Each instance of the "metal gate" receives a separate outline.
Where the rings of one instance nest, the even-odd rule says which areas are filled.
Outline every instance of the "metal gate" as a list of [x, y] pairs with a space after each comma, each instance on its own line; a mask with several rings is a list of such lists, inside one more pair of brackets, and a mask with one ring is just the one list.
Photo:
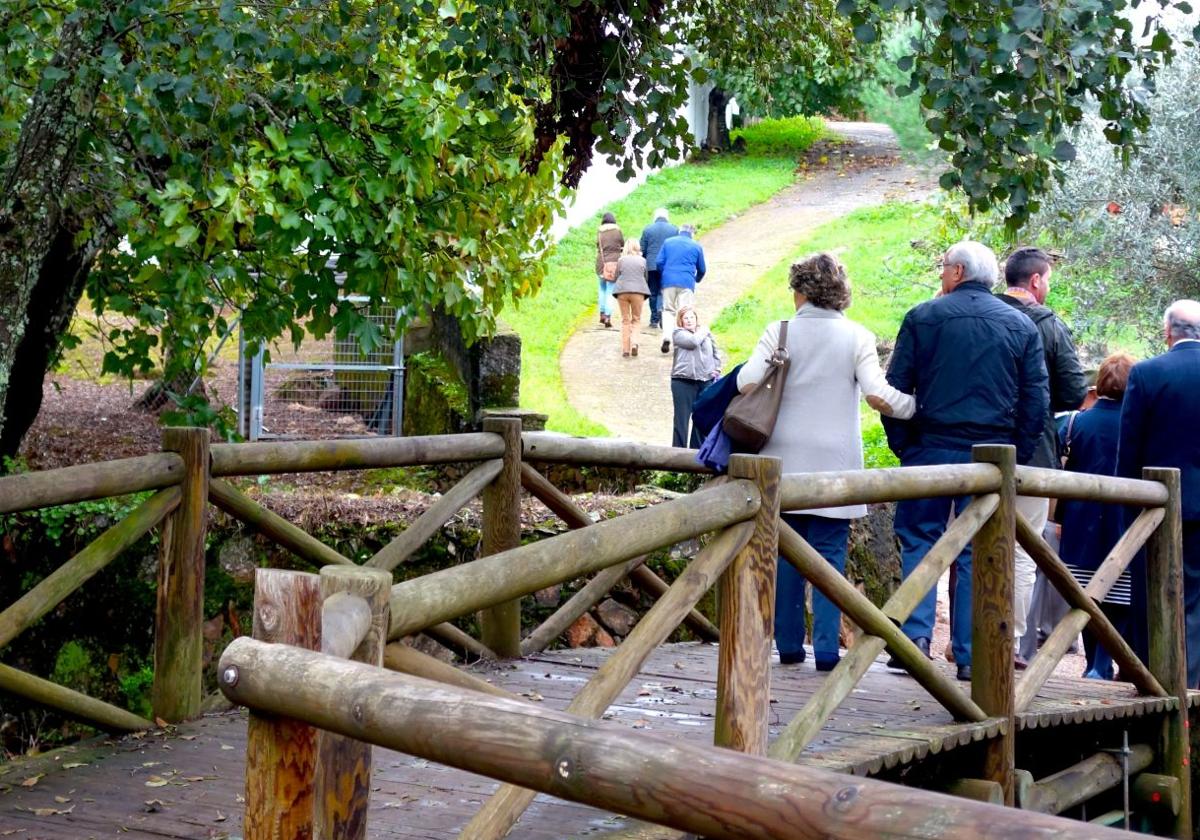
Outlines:
[[[384, 333], [396, 336], [393, 344], [364, 355], [356, 339], [306, 339], [298, 349], [276, 345], [271, 348], [271, 360], [266, 362], [264, 349], [248, 357], [244, 331], [239, 344], [238, 422], [240, 434], [252, 441], [267, 439], [318, 439], [402, 434], [404, 377], [403, 336], [397, 327], [399, 313], [395, 307], [384, 307], [368, 316]], [[348, 297], [353, 303], [366, 303], [366, 297]]]

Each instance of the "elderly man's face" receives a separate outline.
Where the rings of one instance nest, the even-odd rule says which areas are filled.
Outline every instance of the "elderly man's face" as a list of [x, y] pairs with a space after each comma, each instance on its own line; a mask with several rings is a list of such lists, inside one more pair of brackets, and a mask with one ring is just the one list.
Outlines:
[[940, 261], [941, 267], [941, 286], [943, 294], [948, 293], [954, 289], [962, 280], [964, 272], [964, 267], [960, 264], [952, 263], [945, 254]]

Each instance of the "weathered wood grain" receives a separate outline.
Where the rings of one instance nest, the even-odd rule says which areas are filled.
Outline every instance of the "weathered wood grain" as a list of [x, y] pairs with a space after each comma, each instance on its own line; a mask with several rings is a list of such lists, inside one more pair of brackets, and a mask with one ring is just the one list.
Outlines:
[[134, 732], [153, 728], [154, 724], [128, 711], [0, 663], [0, 690], [12, 693], [40, 705], [55, 709], [72, 718], [110, 732]]
[[1004, 733], [986, 744], [982, 778], [999, 783], [1004, 790], [1004, 804], [1012, 806], [1015, 794], [1014, 657], [1014, 568], [1016, 496], [1016, 454], [1013, 446], [978, 445], [972, 448], [974, 461], [994, 464], [1001, 472], [999, 502], [991, 517], [980, 527], [973, 544], [972, 561], [972, 698], [986, 714], [1006, 721]]
[[1161, 506], [1167, 502], [1167, 494], [1162, 485], [1154, 481], [1123, 478], [1024, 466], [1018, 466], [1016, 470], [1018, 495], [1107, 502], [1152, 507]]
[[645, 562], [645, 556], [641, 555], [619, 565], [610, 567], [599, 572], [551, 615], [521, 641], [521, 652], [524, 657], [542, 651], [564, 633], [581, 616], [603, 600], [614, 586], [630, 574], [631, 570]]
[[978, 495], [995, 492], [999, 482], [999, 474], [994, 467], [984, 464], [961, 464], [833, 472], [786, 474], [781, 481], [781, 509], [788, 511], [819, 507], [880, 502], [943, 496]]
[[708, 469], [699, 465], [695, 458], [695, 451], [667, 446], [646, 444], [627, 440], [604, 438], [582, 438], [544, 432], [526, 432], [522, 435], [525, 460], [570, 464], [621, 467], [638, 470], [667, 470], [675, 472], [710, 473]]
[[[378, 668], [382, 665], [388, 625], [388, 602], [392, 577], [387, 570], [327, 565], [320, 573], [320, 588], [323, 601], [323, 617], [339, 616], [330, 635], [322, 627], [322, 652]], [[314, 840], [362, 840], [366, 837], [372, 761], [371, 744], [337, 734], [323, 731], [318, 733], [314, 796]], [[349, 710], [353, 715], [357, 708], [353, 704]]]
[[0, 477], [0, 513], [7, 513], [165, 488], [180, 483], [184, 473], [184, 460], [175, 452], [164, 452], [132, 458], [85, 464]]
[[751, 518], [759, 505], [758, 492], [750, 482], [736, 481], [567, 533], [548, 541], [537, 542], [397, 584], [392, 589], [392, 627], [388, 638], [395, 639], [436, 624], [578, 576], [589, 574], [661, 547]]
[[[1097, 753], [1070, 767], [1036, 782], [1027, 793], [1022, 808], [1049, 814], [1058, 814], [1122, 783], [1123, 771], [1121, 759], [1110, 753]], [[1147, 768], [1155, 759], [1154, 749], [1147, 744], [1131, 745], [1128, 760], [1128, 770], [1131, 775], [1136, 774]]]
[[[247, 725], [246, 752], [244, 840], [307, 840], [312, 837], [317, 733], [311, 725], [285, 715], [252, 711]], [[256, 573], [252, 634], [258, 641], [313, 650], [320, 649], [322, 603], [319, 577], [313, 574], [284, 570], [258, 569]]]
[[155, 716], [169, 722], [184, 720], [199, 714], [202, 694], [205, 552], [209, 482], [209, 430], [205, 428], [168, 428], [163, 431], [163, 448], [177, 453], [185, 464], [179, 484], [181, 502], [165, 521], [160, 540], [155, 626], [154, 675], [152, 702]]
[[714, 744], [752, 755], [766, 755], [771, 665], [779, 520], [779, 486], [782, 470], [781, 459], [757, 456], [734, 455], [730, 458], [729, 475], [752, 481], [759, 490], [761, 504], [752, 523], [754, 530], [749, 540], [721, 576], [719, 587], [719, 625], [721, 642], [718, 653], [718, 665]]
[[178, 506], [181, 496], [179, 488], [172, 487], [160, 491], [143, 503], [122, 520], [105, 531], [81, 551], [41, 581], [0, 614], [0, 650], [14, 638], [41, 618], [157, 525]]
[[499, 458], [503, 453], [503, 443], [494, 435], [482, 432], [439, 436], [390, 437], [344, 440], [263, 442], [212, 445], [212, 473], [213, 477], [406, 466]]
[[[484, 431], [497, 435], [506, 443], [501, 470], [482, 493], [483, 511], [481, 556], [495, 555], [521, 546], [521, 420], [514, 418], [490, 417], [483, 420]], [[521, 598], [519, 597], [493, 604], [482, 610], [479, 615], [480, 641], [502, 658], [513, 658], [521, 655]]]

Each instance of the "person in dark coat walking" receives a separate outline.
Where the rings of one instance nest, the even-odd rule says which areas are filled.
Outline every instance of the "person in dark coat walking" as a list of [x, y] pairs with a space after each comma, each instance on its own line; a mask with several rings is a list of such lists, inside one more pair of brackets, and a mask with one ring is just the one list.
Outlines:
[[[1200, 440], [1195, 431], [1200, 422], [1200, 302], [1185, 299], [1174, 302], [1166, 311], [1163, 325], [1168, 352], [1137, 364], [1131, 369], [1122, 409], [1118, 453], [1118, 476], [1141, 478], [1144, 467], [1179, 468], [1181, 477], [1185, 620], [1188, 686], [1194, 688], [1200, 685]], [[1145, 636], [1145, 610], [1139, 610], [1135, 591], [1135, 605], [1129, 620], [1143, 625], [1129, 632], [1135, 639]]]
[[668, 238], [677, 235], [679, 231], [677, 227], [669, 222], [669, 214], [667, 209], [659, 208], [654, 211], [652, 223], [644, 228], [640, 238], [641, 252], [647, 263], [650, 313], [649, 324], [651, 328], [661, 328], [662, 311], [661, 290], [661, 273], [656, 264], [658, 254], [663, 242]]
[[617, 224], [613, 213], [605, 212], [597, 236], [597, 255], [595, 263], [598, 283], [598, 305], [600, 326], [612, 327], [611, 317], [614, 306], [613, 288], [616, 278], [616, 268], [623, 251], [624, 239], [620, 228]]
[[[1087, 381], [1068, 328], [1045, 303], [1049, 288], [1052, 267], [1049, 255], [1038, 247], [1022, 247], [1011, 253], [1003, 265], [1007, 290], [998, 298], [1031, 318], [1041, 338], [1049, 382], [1050, 405], [1041, 439], [1030, 462], [1031, 466], [1058, 470], [1060, 463], [1055, 412], [1077, 410], [1087, 394]], [[1028, 635], [1036, 653], [1036, 627], [1032, 634], [1027, 634], [1027, 619], [1038, 574], [1036, 564], [1024, 548], [1017, 544], [1015, 552], [1014, 607], [1014, 635], [1019, 646], [1014, 661], [1018, 668], [1026, 668], [1029, 648], [1022, 641]], [[1017, 501], [1017, 509], [1036, 533], [1041, 533], [1046, 526], [1049, 510], [1049, 498], [1020, 496]]]
[[[1113, 353], [1102, 362], [1096, 380], [1097, 401], [1088, 410], [1079, 412], [1064, 425], [1062, 440], [1066, 471], [1111, 476], [1116, 474], [1121, 409], [1129, 375], [1135, 360], [1127, 353]], [[1085, 587], [1122, 534], [1121, 509], [1115, 505], [1085, 500], [1063, 499], [1057, 503], [1056, 514], [1061, 525], [1060, 557], [1081, 585]], [[1130, 576], [1127, 570], [1100, 606], [1119, 631], [1124, 627], [1130, 596]], [[1112, 680], [1112, 661], [1109, 652], [1098, 645], [1094, 637], [1085, 628], [1086, 676]]]
[[[1041, 439], [1049, 402], [1048, 381], [1039, 334], [1031, 320], [991, 294], [999, 269], [994, 253], [981, 243], [964, 241], [949, 247], [941, 263], [941, 296], [910, 309], [901, 325], [887, 375], [890, 385], [917, 398], [917, 412], [910, 421], [882, 417], [889, 445], [904, 466], [968, 463], [975, 443], [1015, 444], [1019, 463], [1027, 463]], [[908, 576], [945, 530], [951, 509], [963, 510], [968, 498], [902, 500], [896, 508], [895, 531], [901, 545], [903, 574]], [[960, 680], [971, 677], [971, 550], [968, 545], [955, 561], [958, 567], [951, 642]], [[902, 627], [927, 656], [936, 610], [936, 591], [929, 591]]]

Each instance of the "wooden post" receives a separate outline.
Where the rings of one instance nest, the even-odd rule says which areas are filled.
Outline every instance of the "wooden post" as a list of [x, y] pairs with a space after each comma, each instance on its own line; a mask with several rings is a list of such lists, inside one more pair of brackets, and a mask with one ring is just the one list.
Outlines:
[[1189, 765], [1188, 696], [1185, 620], [1184, 612], [1181, 498], [1180, 472], [1176, 469], [1148, 468], [1143, 470], [1143, 478], [1161, 483], [1169, 491], [1163, 521], [1147, 542], [1147, 588], [1153, 601], [1148, 613], [1149, 631], [1149, 669], [1170, 696], [1179, 697], [1179, 708], [1165, 715], [1160, 753], [1162, 760], [1162, 772], [1180, 779], [1180, 806], [1172, 828], [1172, 837], [1190, 838], [1192, 834], [1191, 811], [1191, 771]]
[[[327, 732], [319, 734], [315, 789], [314, 840], [363, 840], [366, 836], [367, 814], [370, 792], [371, 744]], [[392, 574], [384, 570], [339, 566], [327, 566], [321, 570], [320, 580], [322, 599], [342, 594], [364, 599], [370, 611], [370, 628], [349, 659], [381, 668], [389, 623], [389, 600]], [[330, 652], [322, 639], [323, 652]]]
[[1013, 627], [1016, 467], [1014, 446], [980, 445], [972, 448], [974, 461], [995, 464], [1002, 471], [998, 507], [977, 533], [973, 544], [972, 579], [972, 699], [989, 716], [1002, 718], [1007, 722], [1002, 732], [987, 744], [982, 778], [998, 782], [1004, 790], [1004, 804], [1012, 806], [1014, 801], [1015, 739], [1014, 703], [1014, 650]]
[[205, 569], [205, 543], [209, 486], [209, 430], [204, 428], [165, 428], [163, 432], [163, 449], [178, 453], [184, 460], [180, 504], [165, 522], [161, 532], [155, 626], [154, 679], [152, 691], [152, 705], [155, 717], [172, 723], [199, 715], [202, 691], [203, 649], [202, 635]]
[[[245, 840], [307, 840], [313, 836], [313, 783], [316, 760], [317, 731], [309, 725], [294, 719], [250, 711], [247, 733], [245, 815], [243, 828]], [[320, 647], [321, 615], [320, 578], [314, 574], [259, 568], [256, 572], [252, 636], [258, 640], [316, 650]], [[222, 684], [237, 683], [237, 670], [222, 669], [220, 676]]]
[[754, 531], [749, 541], [722, 575], [719, 586], [719, 628], [721, 641], [719, 649], [714, 744], [754, 755], [766, 755], [769, 719], [770, 665], [778, 552], [779, 494], [782, 469], [780, 458], [734, 455], [730, 461], [729, 475], [754, 481], [761, 495], [761, 504], [753, 521]]
[[[481, 555], [487, 556], [520, 546], [521, 513], [521, 421], [515, 418], [490, 417], [483, 419], [483, 430], [501, 436], [505, 442], [504, 467], [482, 493], [483, 521]], [[519, 598], [482, 610], [479, 615], [481, 642], [500, 656], [512, 658], [520, 656], [521, 625], [521, 602]]]

